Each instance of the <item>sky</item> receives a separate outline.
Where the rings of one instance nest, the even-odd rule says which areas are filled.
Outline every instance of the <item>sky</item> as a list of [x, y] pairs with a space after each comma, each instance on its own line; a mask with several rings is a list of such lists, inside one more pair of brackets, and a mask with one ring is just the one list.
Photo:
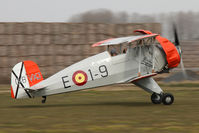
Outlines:
[[38, 21], [47, 22], [66, 22], [72, 15], [76, 14], [95, 9], [108, 9], [115, 12], [124, 11], [130, 14], [136, 12], [142, 14], [148, 14], [165, 13], [181, 11], [188, 11], [199, 12], [199, 0], [0, 0], [0, 22], [40, 22]]

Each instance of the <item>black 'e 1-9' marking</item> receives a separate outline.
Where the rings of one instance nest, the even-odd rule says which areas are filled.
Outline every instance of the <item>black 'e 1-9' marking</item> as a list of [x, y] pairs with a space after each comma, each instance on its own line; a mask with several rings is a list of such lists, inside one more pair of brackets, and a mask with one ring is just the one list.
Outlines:
[[64, 76], [63, 78], [62, 76], [62, 81], [65, 89], [66, 88], [72, 87], [69, 85], [67, 86], [66, 84], [70, 81], [66, 78], [68, 78], [68, 76]]

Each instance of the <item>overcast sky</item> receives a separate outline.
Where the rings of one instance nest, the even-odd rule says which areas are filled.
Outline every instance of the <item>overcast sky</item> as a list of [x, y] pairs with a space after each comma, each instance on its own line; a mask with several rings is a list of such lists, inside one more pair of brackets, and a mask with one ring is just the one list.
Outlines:
[[49, 22], [66, 22], [72, 15], [87, 11], [89, 10], [102, 8], [109, 9], [113, 11], [126, 11], [127, 13], [131, 13], [135, 12], [145, 14], [159, 13], [163, 13], [179, 11], [190, 11], [199, 12], [199, 0], [0, 0], [0, 22], [6, 22], [10, 21], [11, 22], [15, 21], [20, 22], [40, 21]]

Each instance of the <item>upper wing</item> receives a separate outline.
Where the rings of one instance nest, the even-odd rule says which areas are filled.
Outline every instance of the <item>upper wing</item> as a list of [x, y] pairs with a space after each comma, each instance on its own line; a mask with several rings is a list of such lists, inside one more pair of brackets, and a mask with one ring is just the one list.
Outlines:
[[146, 35], [132, 36], [124, 37], [116, 38], [112, 38], [102, 41], [96, 43], [92, 45], [92, 47], [101, 46], [111, 45], [115, 45], [127, 42], [128, 43], [140, 40], [147, 38], [150, 38], [158, 36], [158, 34], [149, 34], [151, 35]]

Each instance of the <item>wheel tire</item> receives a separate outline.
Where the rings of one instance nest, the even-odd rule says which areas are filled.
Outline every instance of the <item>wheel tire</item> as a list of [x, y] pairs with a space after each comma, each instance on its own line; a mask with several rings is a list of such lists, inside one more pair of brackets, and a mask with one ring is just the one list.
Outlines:
[[162, 95], [160, 94], [154, 93], [151, 95], [151, 99], [152, 103], [157, 104], [161, 104], [162, 100]]
[[168, 93], [164, 93], [162, 100], [163, 104], [166, 105], [171, 105], [174, 101], [174, 96], [172, 94]]

